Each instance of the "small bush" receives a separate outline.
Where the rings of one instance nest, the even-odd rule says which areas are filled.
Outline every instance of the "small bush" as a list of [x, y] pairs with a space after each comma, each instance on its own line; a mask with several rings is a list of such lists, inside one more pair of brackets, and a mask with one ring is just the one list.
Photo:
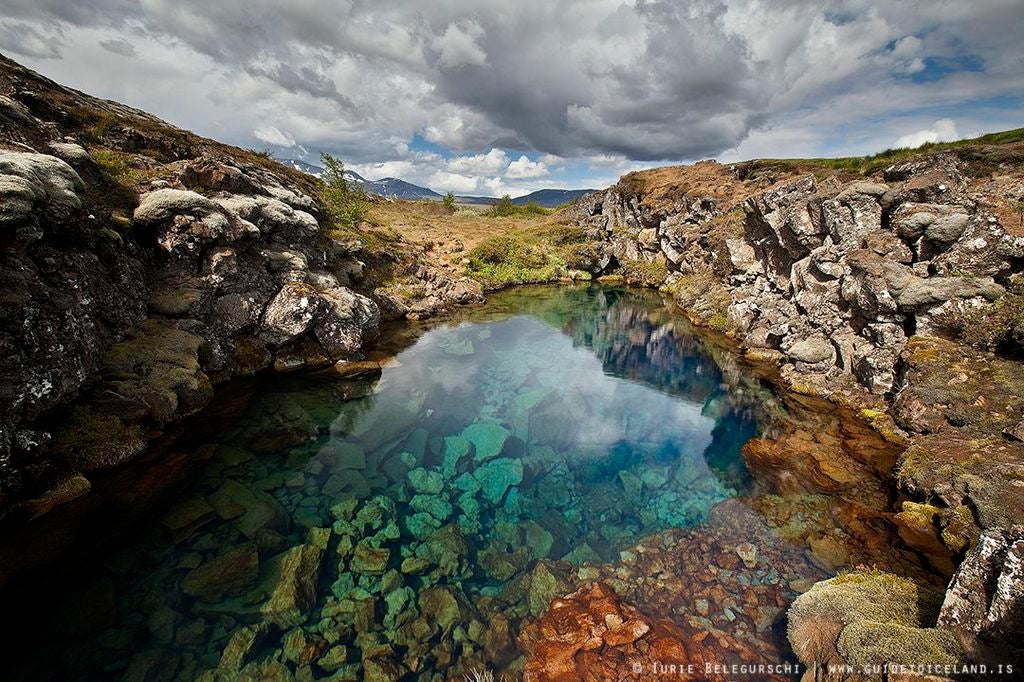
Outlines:
[[509, 195], [504, 195], [484, 214], [490, 217], [537, 217], [550, 215], [551, 211], [534, 202], [531, 202], [521, 206], [515, 204]]
[[454, 213], [456, 210], [456, 203], [454, 194], [450, 191], [444, 195], [442, 202], [443, 206], [451, 213]]
[[320, 190], [320, 198], [324, 214], [332, 225], [353, 228], [365, 219], [368, 209], [368, 202], [365, 192], [360, 188], [351, 186], [344, 176], [344, 165], [330, 154], [325, 153], [320, 156], [325, 167]]

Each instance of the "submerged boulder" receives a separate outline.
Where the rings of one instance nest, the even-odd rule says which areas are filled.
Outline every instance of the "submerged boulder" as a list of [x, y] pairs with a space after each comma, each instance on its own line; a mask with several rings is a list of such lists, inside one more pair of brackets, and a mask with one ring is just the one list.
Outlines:
[[316, 590], [323, 551], [317, 545], [298, 545], [269, 560], [271, 574], [275, 579], [271, 596], [260, 610], [267, 621], [285, 629], [302, 624], [307, 618], [316, 601]]

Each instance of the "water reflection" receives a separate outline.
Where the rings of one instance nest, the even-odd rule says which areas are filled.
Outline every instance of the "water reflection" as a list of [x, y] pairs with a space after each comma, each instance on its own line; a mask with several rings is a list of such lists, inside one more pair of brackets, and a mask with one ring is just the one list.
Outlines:
[[222, 430], [205, 475], [188, 497], [112, 556], [80, 583], [93, 610], [104, 615], [66, 644], [64, 657], [26, 656], [19, 668], [31, 679], [157, 679], [193, 679], [201, 675], [354, 679], [443, 678], [475, 667], [514, 668], [519, 652], [514, 633], [521, 618], [539, 615], [564, 586], [564, 568], [616, 560], [629, 544], [658, 529], [691, 527], [704, 521], [714, 505], [742, 493], [749, 484], [738, 450], [758, 430], [751, 403], [733, 399], [713, 361], [653, 294], [595, 287], [510, 292], [456, 323], [419, 329], [416, 341], [385, 362], [379, 376], [360, 380], [327, 377], [278, 380], [259, 392], [246, 416]]

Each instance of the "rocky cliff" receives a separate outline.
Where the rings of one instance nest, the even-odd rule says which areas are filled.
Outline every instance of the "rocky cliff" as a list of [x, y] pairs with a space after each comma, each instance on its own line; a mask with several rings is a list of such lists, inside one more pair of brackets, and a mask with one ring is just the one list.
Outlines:
[[887, 164], [868, 158], [856, 172], [829, 162], [755, 162], [726, 166], [712, 162], [631, 174], [606, 191], [589, 196], [573, 208], [573, 219], [588, 232], [594, 275], [617, 272], [628, 280], [662, 286], [695, 321], [725, 335], [748, 360], [776, 369], [779, 383], [793, 394], [826, 399], [836, 408], [852, 410], [886, 442], [885, 448], [850, 448], [849, 425], [834, 434], [795, 427], [775, 438], [751, 440], [743, 452], [749, 468], [770, 487], [829, 494], [891, 510], [900, 537], [946, 575], [956, 571], [945, 597], [932, 594], [933, 607], [920, 607], [918, 585], [871, 571], [820, 585], [799, 599], [790, 614], [790, 640], [804, 663], [914, 663], [926, 650], [936, 661], [1015, 661], [1024, 596], [1020, 555], [1024, 534], [1024, 408], [1019, 397], [1024, 391], [1024, 315], [1021, 311], [1024, 251], [1020, 210], [1024, 196], [1024, 143], [1016, 133], [1007, 144], [966, 143], [933, 153], [905, 154]]
[[[90, 473], [132, 460], [171, 424], [205, 407], [218, 384], [268, 368], [281, 372], [326, 366], [356, 358], [384, 315], [431, 314], [451, 302], [479, 301], [479, 287], [421, 266], [415, 248], [395, 238], [334, 226], [321, 206], [319, 181], [255, 153], [214, 142], [171, 126], [143, 112], [66, 89], [0, 57], [0, 349], [0, 515], [16, 506], [33, 516], [88, 490]], [[389, 277], [415, 281], [422, 277], [413, 300], [390, 294]]]

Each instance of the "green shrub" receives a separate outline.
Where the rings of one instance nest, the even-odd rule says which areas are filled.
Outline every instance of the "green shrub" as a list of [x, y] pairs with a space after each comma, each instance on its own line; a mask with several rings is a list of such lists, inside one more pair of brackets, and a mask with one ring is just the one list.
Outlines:
[[551, 211], [541, 206], [535, 202], [531, 202], [521, 206], [515, 204], [509, 195], [505, 194], [484, 214], [490, 217], [537, 217], [550, 215]]
[[456, 209], [456, 203], [454, 194], [450, 191], [444, 195], [442, 202], [444, 206], [449, 212], [454, 213]]
[[344, 165], [330, 154], [325, 153], [320, 156], [325, 168], [320, 189], [320, 198], [324, 214], [331, 225], [354, 228], [365, 219], [368, 209], [368, 202], [366, 194], [361, 188], [351, 186], [344, 177]]

